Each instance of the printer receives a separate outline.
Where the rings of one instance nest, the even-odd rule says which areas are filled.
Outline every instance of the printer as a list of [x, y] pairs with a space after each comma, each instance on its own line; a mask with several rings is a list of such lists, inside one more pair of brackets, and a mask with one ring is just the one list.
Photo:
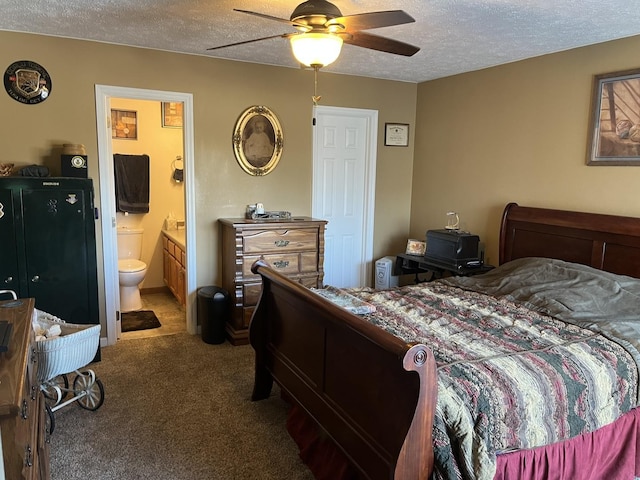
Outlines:
[[443, 229], [441, 230], [428, 230], [426, 233], [426, 250], [424, 256], [426, 261], [442, 268], [453, 270], [457, 270], [480, 267], [484, 264], [479, 251], [479, 237], [468, 232], [457, 230]]

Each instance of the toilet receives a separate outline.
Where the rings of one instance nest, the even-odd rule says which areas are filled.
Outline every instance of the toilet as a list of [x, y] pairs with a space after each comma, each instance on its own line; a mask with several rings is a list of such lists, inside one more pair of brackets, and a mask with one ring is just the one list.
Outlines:
[[143, 281], [147, 271], [147, 265], [141, 260], [143, 229], [139, 228], [117, 227], [118, 260], [119, 283], [120, 301], [120, 312], [124, 313], [143, 309], [139, 289], [139, 284]]

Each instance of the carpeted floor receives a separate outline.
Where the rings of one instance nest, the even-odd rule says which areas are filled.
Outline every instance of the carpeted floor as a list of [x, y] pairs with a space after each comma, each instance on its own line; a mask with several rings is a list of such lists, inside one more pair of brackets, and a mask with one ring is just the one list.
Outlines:
[[258, 402], [250, 402], [253, 379], [253, 351], [250, 346], [212, 345], [204, 343], [200, 337], [182, 333], [154, 338], [129, 340], [102, 349], [102, 361], [91, 366], [105, 386], [105, 402], [99, 410], [92, 413], [72, 404], [55, 413], [56, 428], [50, 443], [52, 480], [147, 480], [313, 480], [312, 475], [299, 458], [297, 447], [285, 430], [286, 404], [282, 401], [276, 387], [270, 399]]

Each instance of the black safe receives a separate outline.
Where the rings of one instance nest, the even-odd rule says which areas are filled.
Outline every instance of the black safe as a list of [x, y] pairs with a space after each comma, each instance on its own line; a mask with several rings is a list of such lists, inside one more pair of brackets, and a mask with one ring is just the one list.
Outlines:
[[482, 266], [483, 262], [480, 256], [479, 249], [479, 236], [470, 233], [457, 230], [441, 229], [443, 230], [428, 230], [426, 233], [426, 246], [425, 257], [428, 261], [442, 265], [446, 267], [456, 269], [477, 267]]
[[1, 288], [15, 291], [20, 298], [34, 297], [36, 308], [54, 315], [69, 323], [99, 324], [95, 224], [92, 179], [45, 177], [0, 177], [0, 277]]

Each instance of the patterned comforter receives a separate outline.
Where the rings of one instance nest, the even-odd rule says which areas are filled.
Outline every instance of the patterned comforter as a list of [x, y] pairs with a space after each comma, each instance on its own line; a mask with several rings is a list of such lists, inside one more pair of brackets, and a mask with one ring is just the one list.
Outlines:
[[545, 445], [591, 431], [612, 422], [637, 405], [638, 368], [633, 355], [620, 344], [598, 333], [537, 312], [506, 298], [501, 299], [437, 281], [388, 290], [348, 289], [349, 293], [374, 306], [375, 312], [362, 317], [408, 342], [423, 342], [433, 350], [438, 368], [438, 400], [434, 428], [435, 475], [441, 478], [492, 479], [495, 473], [496, 454], [506, 451]]

